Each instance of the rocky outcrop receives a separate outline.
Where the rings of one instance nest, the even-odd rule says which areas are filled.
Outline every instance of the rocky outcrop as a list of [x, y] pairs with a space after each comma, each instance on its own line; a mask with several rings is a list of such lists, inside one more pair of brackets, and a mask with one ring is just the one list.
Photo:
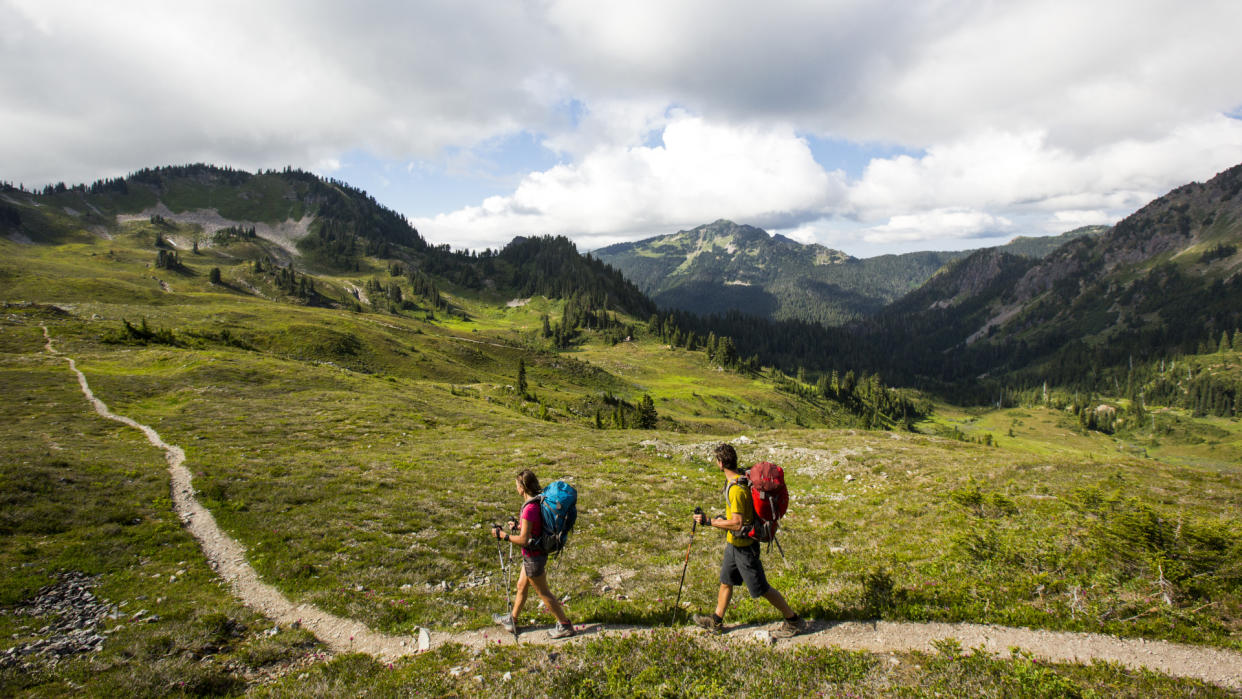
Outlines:
[[[61, 575], [57, 582], [41, 589], [33, 600], [8, 613], [36, 618], [50, 617], [52, 621], [38, 629], [29, 630], [29, 640], [9, 648], [0, 655], [0, 668], [21, 665], [32, 665], [37, 662], [55, 665], [64, 657], [102, 650], [106, 633], [99, 630], [105, 619], [119, 619], [121, 614], [117, 606], [97, 598], [92, 591], [99, 581], [81, 572], [69, 572]], [[144, 622], [159, 618], [141, 613], [134, 620]]]

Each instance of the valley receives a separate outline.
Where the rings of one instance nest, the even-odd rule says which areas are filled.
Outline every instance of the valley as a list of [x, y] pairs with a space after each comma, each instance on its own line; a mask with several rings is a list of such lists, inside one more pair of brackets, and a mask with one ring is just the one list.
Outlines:
[[[165, 173], [164, 214], [108, 219], [156, 205], [138, 185], [94, 223], [19, 205], [28, 241], [0, 240], [0, 370], [4, 380], [0, 622], [13, 647], [32, 642], [48, 623], [16, 612], [69, 572], [92, 577], [96, 596], [118, 606], [99, 651], [0, 667], [5, 693], [171, 693], [337, 694], [422, 683], [428, 693], [595, 691], [675, 692], [664, 675], [627, 670], [676, 656], [686, 672], [685, 695], [714, 695], [727, 677], [757, 695], [781, 687], [998, 693], [1033, 687], [1069, 693], [1209, 695], [1239, 688], [1238, 670], [1170, 676], [1105, 664], [1056, 663], [933, 637], [921, 646], [833, 648], [832, 636], [868, 624], [981, 624], [1171, 642], [1236, 659], [1242, 648], [1242, 488], [1237, 479], [1242, 433], [1236, 415], [1185, 403], [1196, 376], [1226, 388], [1238, 380], [1242, 351], [1233, 341], [1179, 356], [1178, 373], [1144, 358], [1130, 390], [1012, 387], [1001, 407], [957, 407], [932, 393], [870, 380], [864, 363], [853, 380], [755, 361], [740, 332], [734, 358], [704, 332], [651, 320], [656, 308], [622, 278], [549, 240], [527, 240], [485, 256], [440, 251], [356, 197], [341, 198], [333, 219], [316, 199], [288, 199], [271, 175], [225, 187], [188, 184]], [[496, 552], [485, 528], [516, 509], [511, 479], [522, 468], [573, 482], [583, 497], [572, 545], [549, 577], [576, 622], [656, 630], [590, 637], [560, 646], [445, 643], [405, 660], [377, 659], [245, 606], [213, 570], [174, 511], [165, 456], [131, 428], [102, 419], [85, 400], [63, 357], [72, 357], [97, 398], [183, 449], [197, 500], [243, 549], [248, 567], [284, 597], [393, 636], [481, 639], [503, 599]], [[740, 679], [729, 669], [752, 642], [721, 644], [668, 620], [693, 506], [721, 507], [710, 447], [733, 441], [745, 462], [772, 459], [787, 469], [793, 500], [782, 539], [786, 557], [764, 553], [772, 581], [819, 629], [808, 641], [770, 650], [773, 670]], [[683, 604], [697, 612], [714, 600], [718, 540], [702, 532], [693, 545]], [[312, 208], [321, 214], [306, 226], [318, 248], [245, 234], [250, 223], [304, 220]], [[236, 240], [217, 239], [177, 212], [198, 209], [210, 189], [214, 206], [240, 229]], [[774, 620], [767, 605], [739, 598], [726, 622], [758, 629]], [[277, 191], [276, 200], [247, 197], [245, 217], [216, 198], [234, 186]], [[1127, 422], [1086, 425], [1105, 403]], [[655, 424], [641, 427], [643, 396], [653, 399]], [[358, 221], [391, 221], [383, 238]], [[551, 617], [532, 608], [528, 623], [547, 625]]]

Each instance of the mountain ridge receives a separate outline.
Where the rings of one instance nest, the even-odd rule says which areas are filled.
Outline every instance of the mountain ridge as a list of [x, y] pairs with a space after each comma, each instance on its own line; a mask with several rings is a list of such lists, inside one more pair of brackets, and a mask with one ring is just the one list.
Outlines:
[[86, 242], [116, 235], [126, 223], [149, 222], [155, 247], [168, 247], [170, 252], [217, 247], [235, 249], [239, 256], [307, 272], [362, 272], [367, 258], [397, 262], [408, 274], [425, 276], [418, 285], [436, 294], [433, 278], [475, 289], [507, 289], [521, 295], [540, 293], [563, 298], [585, 293], [588, 307], [622, 309], [644, 318], [656, 308], [637, 288], [604, 263], [581, 253], [567, 237], [518, 237], [500, 249], [473, 253], [451, 250], [449, 245], [429, 245], [407, 218], [346, 183], [291, 168], [250, 172], [203, 164], [144, 168], [124, 177], [71, 186], [56, 184], [35, 192], [0, 183], [0, 234], [22, 243]]
[[1242, 325], [1242, 311], [1233, 300], [1242, 294], [1242, 195], [1241, 165], [1226, 170], [1204, 183], [1192, 183], [1177, 188], [1123, 219], [1103, 235], [1074, 239], [1043, 258], [1025, 263], [1001, 259], [996, 251], [980, 251], [950, 265], [923, 286], [886, 308], [864, 332], [873, 334], [877, 343], [900, 347], [917, 341], [930, 354], [957, 353], [955, 361], [936, 368], [924, 358], [921, 370], [951, 382], [977, 374], [1014, 373], [1018, 376], [1072, 383], [1107, 368], [1179, 353], [1190, 353]]
[[[804, 244], [779, 234], [771, 235], [759, 228], [722, 219], [689, 230], [601, 248], [591, 253], [622, 271], [662, 307], [685, 310], [700, 314], [722, 314], [733, 311], [780, 320], [807, 320], [833, 326], [878, 313], [882, 307], [914, 289], [947, 264], [969, 255], [972, 251], [922, 251], [860, 259], [816, 243]], [[1039, 256], [1075, 237], [1098, 234], [1104, 227], [1083, 227], [1058, 236], [1039, 238], [1016, 238], [1005, 246], [1021, 256]]]

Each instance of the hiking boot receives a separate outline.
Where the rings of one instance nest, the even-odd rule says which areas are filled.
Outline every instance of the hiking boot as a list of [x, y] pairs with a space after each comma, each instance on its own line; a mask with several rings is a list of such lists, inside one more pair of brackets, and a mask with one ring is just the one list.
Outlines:
[[577, 634], [571, 622], [570, 624], [563, 624], [558, 622], [553, 630], [549, 631], [548, 637], [552, 639], [558, 639], [571, 637]]
[[797, 616], [789, 619], [785, 619], [778, 627], [771, 632], [772, 637], [779, 639], [789, 638], [805, 632], [805, 624], [804, 620]]
[[517, 628], [514, 620], [510, 614], [492, 614], [493, 622], [499, 625], [511, 634], [517, 634]]
[[721, 634], [723, 631], [723, 621], [710, 614], [706, 615], [701, 615], [697, 614], [692, 617], [693, 622], [713, 634]]

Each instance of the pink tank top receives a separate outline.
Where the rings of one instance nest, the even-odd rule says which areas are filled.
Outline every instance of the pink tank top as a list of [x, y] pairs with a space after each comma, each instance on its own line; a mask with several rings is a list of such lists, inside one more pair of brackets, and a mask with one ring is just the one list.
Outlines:
[[[531, 539], [539, 537], [542, 533], [542, 517], [540, 508], [540, 504], [535, 500], [524, 505], [520, 516], [522, 520], [526, 520], [531, 522], [530, 530], [529, 534]], [[529, 549], [523, 546], [522, 552], [525, 557], [535, 557], [545, 555], [542, 551]]]

